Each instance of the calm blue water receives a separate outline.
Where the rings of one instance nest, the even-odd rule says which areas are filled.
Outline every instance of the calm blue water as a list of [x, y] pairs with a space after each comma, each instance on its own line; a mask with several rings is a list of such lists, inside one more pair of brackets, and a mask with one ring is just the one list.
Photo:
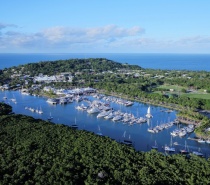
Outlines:
[[[13, 107], [13, 111], [18, 114], [22, 114], [45, 120], [52, 114], [53, 118], [52, 122], [59, 124], [63, 124], [70, 125], [76, 122], [79, 126], [79, 129], [84, 129], [96, 133], [101, 130], [102, 134], [110, 137], [118, 141], [123, 141], [124, 137], [123, 138], [124, 133], [127, 140], [130, 135], [134, 145], [135, 149], [141, 151], [148, 151], [155, 142], [156, 141], [159, 147], [159, 151], [163, 152], [162, 146], [170, 144], [171, 140], [170, 132], [179, 126], [175, 125], [156, 134], [147, 132], [148, 127], [174, 120], [176, 117], [176, 111], [169, 113], [160, 110], [168, 110], [162, 107], [151, 106], [151, 112], [153, 116], [151, 120], [146, 123], [141, 124], [137, 124], [130, 126], [121, 122], [115, 122], [103, 119], [104, 118], [98, 119], [95, 115], [91, 115], [86, 112], [76, 110], [75, 107], [79, 104], [75, 102], [65, 105], [51, 105], [46, 102], [46, 98], [27, 95], [23, 95], [18, 91], [0, 91], [0, 100], [2, 101], [4, 96], [7, 96], [8, 100], [4, 100]], [[205, 143], [206, 144], [201, 144], [193, 140], [186, 139], [189, 137], [193, 138], [195, 133], [191, 133], [182, 138], [178, 137], [173, 138], [172, 142], [177, 142], [180, 144], [174, 147], [178, 150], [184, 148], [185, 141], [186, 141], [190, 151], [197, 151], [200, 149], [206, 156], [210, 156], [210, 145]], [[123, 112], [132, 113], [136, 116], [140, 117], [140, 116], [144, 117], [147, 111], [148, 105], [146, 104], [135, 102], [133, 106], [129, 107], [125, 107], [111, 102], [111, 106], [116, 110], [120, 110]], [[34, 113], [24, 108], [27, 106], [34, 108], [41, 108], [44, 113], [40, 115], [41, 114]], [[13, 103], [10, 99], [12, 98], [16, 98], [17, 104]], [[85, 104], [87, 102], [80, 102]]]
[[194, 71], [201, 70], [210, 71], [210, 54], [130, 54], [122, 53], [124, 54], [96, 53], [86, 53], [88, 54], [80, 53], [75, 54], [0, 54], [0, 69], [16, 66], [21, 64], [32, 63], [42, 61], [52, 61], [62, 59], [85, 58], [106, 58], [118, 62], [138, 65], [144, 68], [158, 69], [181, 70], [196, 70]]

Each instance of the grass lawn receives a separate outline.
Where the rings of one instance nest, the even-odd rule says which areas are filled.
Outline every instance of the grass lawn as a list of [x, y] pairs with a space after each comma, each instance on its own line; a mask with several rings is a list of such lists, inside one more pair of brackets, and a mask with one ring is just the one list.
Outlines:
[[186, 90], [186, 87], [174, 85], [167, 85], [166, 84], [158, 86], [158, 88], [169, 89], [174, 89], [176, 91], [181, 91], [181, 89], [185, 88]]
[[186, 94], [182, 94], [182, 96], [186, 96], [191, 98], [195, 98], [206, 99], [210, 99], [210, 94], [208, 93], [209, 94], [205, 94], [191, 93], [184, 93]]

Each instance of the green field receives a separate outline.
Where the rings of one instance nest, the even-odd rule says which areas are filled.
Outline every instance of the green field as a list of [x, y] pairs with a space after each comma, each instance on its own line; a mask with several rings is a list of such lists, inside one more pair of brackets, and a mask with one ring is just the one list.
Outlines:
[[186, 96], [191, 98], [195, 98], [206, 99], [210, 99], [210, 94], [208, 93], [209, 94], [205, 94], [191, 93], [185, 93], [183, 94], [182, 95], [182, 96]]
[[[175, 94], [179, 94], [181, 96], [186, 96], [192, 98], [208, 99], [210, 99], [210, 93], [203, 93], [204, 91], [203, 89], [199, 89], [199, 90], [195, 92], [185, 93], [181, 92], [182, 89], [186, 89], [186, 87], [174, 85], [167, 85], [166, 84], [158, 86], [158, 88], [167, 89], [174, 89], [174, 91], [173, 92], [167, 91], [167, 92]], [[153, 93], [159, 93], [160, 95], [160, 91], [156, 91]]]
[[180, 91], [184, 88], [186, 88], [186, 87], [174, 85], [167, 85], [166, 84], [158, 86], [158, 88], [167, 89], [174, 89], [174, 91]]

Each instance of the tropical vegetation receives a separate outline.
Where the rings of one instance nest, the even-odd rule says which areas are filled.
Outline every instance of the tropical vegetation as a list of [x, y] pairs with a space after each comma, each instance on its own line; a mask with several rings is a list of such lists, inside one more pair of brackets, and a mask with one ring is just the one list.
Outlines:
[[136, 184], [191, 184], [209, 184], [210, 169], [210, 160], [198, 157], [193, 155], [189, 158], [178, 154], [166, 156], [156, 151], [146, 152], [135, 151], [134, 148], [119, 143], [107, 137], [102, 137], [83, 130], [75, 130], [63, 124], [55, 124], [23, 115], [7, 114], [0, 116], [0, 184], [51, 184]]

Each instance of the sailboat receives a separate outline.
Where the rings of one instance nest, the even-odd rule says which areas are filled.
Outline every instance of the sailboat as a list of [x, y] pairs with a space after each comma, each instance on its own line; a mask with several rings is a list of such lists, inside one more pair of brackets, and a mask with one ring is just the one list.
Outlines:
[[171, 141], [170, 146], [167, 146], [167, 144], [164, 148], [165, 151], [170, 152], [175, 152], [175, 148], [172, 147], [172, 138], [171, 136]]
[[40, 108], [38, 111], [39, 114], [43, 114], [43, 112], [41, 108], [41, 105]]
[[187, 145], [185, 140], [185, 148], [184, 149], [180, 149], [179, 153], [180, 152], [182, 154], [188, 154], [189, 152], [187, 150]]
[[6, 93], [5, 91], [5, 96], [3, 98], [5, 101], [7, 98]]
[[[131, 141], [131, 137], [130, 134], [128, 139], [125, 139], [123, 141], [122, 143], [127, 145], [132, 146], [133, 144], [132, 139]], [[126, 131], [125, 131], [123, 135], [124, 139], [125, 137]]]
[[201, 154], [200, 147], [198, 151], [194, 151], [191, 153], [200, 157], [203, 157], [204, 155], [202, 152]]
[[101, 131], [100, 126], [98, 126], [98, 130], [97, 135], [102, 136], [104, 135], [101, 133]]
[[52, 115], [51, 117], [51, 113], [50, 111], [50, 116], [48, 118], [49, 121], [53, 119]]
[[13, 98], [10, 99], [12, 102], [16, 104], [17, 102], [15, 97], [13, 93]]
[[157, 131], [152, 127], [152, 123], [151, 121], [151, 125], [147, 130], [148, 132], [155, 133]]
[[155, 139], [155, 144], [150, 147], [153, 149], [158, 150], [158, 146], [156, 141]]
[[75, 119], [75, 123], [70, 126], [72, 128], [77, 129], [78, 127], [78, 125], [76, 123], [76, 117]]
[[151, 109], [149, 105], [146, 116], [148, 118], [152, 118], [153, 116], [151, 114]]

